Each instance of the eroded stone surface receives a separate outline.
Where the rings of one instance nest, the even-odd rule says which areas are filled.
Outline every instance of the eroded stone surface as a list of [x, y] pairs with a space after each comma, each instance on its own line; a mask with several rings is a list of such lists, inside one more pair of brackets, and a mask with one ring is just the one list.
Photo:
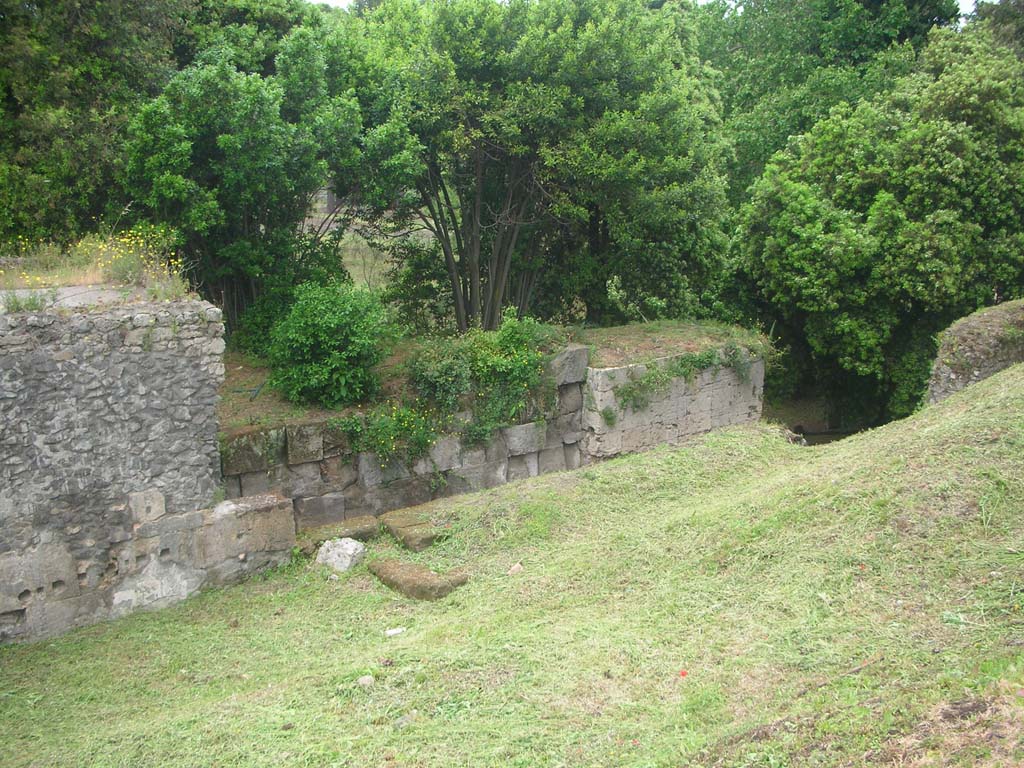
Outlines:
[[316, 562], [329, 567], [336, 571], [341, 572], [349, 570], [362, 562], [365, 557], [366, 551], [365, 545], [353, 538], [339, 538], [325, 541], [317, 553]]
[[440, 536], [444, 533], [444, 529], [434, 525], [433, 521], [424, 513], [414, 510], [397, 510], [383, 515], [380, 519], [385, 529], [405, 547], [410, 550], [416, 552], [426, 549]]
[[330, 539], [341, 538], [350, 538], [365, 542], [375, 538], [380, 532], [380, 520], [376, 517], [369, 515], [365, 515], [348, 519], [338, 523], [299, 531], [297, 538], [298, 545], [304, 554], [311, 555], [320, 544]]
[[468, 582], [468, 574], [454, 571], [444, 575], [436, 573], [423, 566], [392, 559], [372, 560], [368, 565], [369, 570], [388, 587], [410, 598], [421, 600], [438, 600], [448, 595], [455, 589]]

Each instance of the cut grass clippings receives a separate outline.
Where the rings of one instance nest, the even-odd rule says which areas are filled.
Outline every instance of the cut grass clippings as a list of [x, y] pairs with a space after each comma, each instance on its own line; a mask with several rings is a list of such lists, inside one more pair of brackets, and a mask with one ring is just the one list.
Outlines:
[[722, 430], [698, 441], [433, 504], [431, 514], [451, 521], [451, 536], [417, 556], [381, 539], [370, 544], [370, 557], [397, 556], [441, 572], [464, 567], [470, 582], [439, 603], [416, 603], [386, 590], [361, 566], [333, 581], [303, 560], [234, 588], [210, 590], [175, 607], [86, 628], [49, 642], [0, 649], [0, 742], [5, 766], [886, 766], [1004, 766], [1024, 764], [1024, 366], [1016, 366], [904, 421], [813, 450], [790, 445], [777, 428], [762, 425]]

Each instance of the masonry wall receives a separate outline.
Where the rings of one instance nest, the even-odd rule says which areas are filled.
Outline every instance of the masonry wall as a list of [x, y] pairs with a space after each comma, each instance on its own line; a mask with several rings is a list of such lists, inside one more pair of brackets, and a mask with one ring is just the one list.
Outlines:
[[[703, 370], [692, 379], [676, 378], [662, 391], [651, 393], [649, 405], [638, 411], [621, 404], [616, 389], [645, 374], [648, 366], [640, 365], [588, 370], [583, 426], [586, 433], [585, 453], [589, 459], [601, 459], [644, 450], [660, 444], [671, 444], [687, 437], [723, 427], [756, 421], [761, 417], [763, 396], [764, 362], [755, 359], [743, 377], [730, 367], [714, 367]], [[672, 357], [655, 362], [659, 364], [671, 363]]]
[[[294, 500], [296, 527], [300, 532], [348, 519], [421, 504], [437, 498], [495, 487], [504, 483], [581, 466], [591, 462], [668, 443], [718, 427], [759, 420], [764, 371], [763, 361], [753, 360], [748, 376], [742, 380], [732, 369], [720, 367], [705, 369], [691, 382], [675, 378], [668, 388], [652, 397], [650, 406], [636, 413], [618, 404], [615, 388], [646, 371], [642, 365], [600, 369], [589, 367], [587, 347], [571, 346], [550, 363], [551, 378], [558, 391], [553, 410], [537, 421], [501, 429], [484, 445], [463, 444], [456, 436], [446, 436], [433, 446], [428, 456], [408, 466], [397, 460], [383, 467], [373, 454], [351, 452], [344, 435], [323, 421], [272, 429], [251, 429], [234, 433], [222, 446], [224, 476], [228, 497], [243, 497], [257, 493], [277, 493]], [[604, 421], [614, 411], [614, 425]]]
[[[140, 607], [162, 605], [187, 595], [204, 583], [223, 581], [274, 559], [275, 547], [290, 548], [295, 529], [263, 525], [264, 511], [282, 503], [279, 498], [211, 508], [220, 479], [216, 413], [217, 391], [223, 377], [223, 328], [219, 309], [202, 302], [181, 302], [65, 312], [55, 310], [0, 316], [0, 640], [44, 636]], [[243, 544], [252, 542], [261, 553], [250, 563]]]
[[1007, 368], [1024, 361], [1024, 300], [1016, 300], [985, 308], [959, 320], [940, 335], [939, 349], [932, 370], [925, 401], [930, 404], [938, 402], [969, 385], [989, 377]]

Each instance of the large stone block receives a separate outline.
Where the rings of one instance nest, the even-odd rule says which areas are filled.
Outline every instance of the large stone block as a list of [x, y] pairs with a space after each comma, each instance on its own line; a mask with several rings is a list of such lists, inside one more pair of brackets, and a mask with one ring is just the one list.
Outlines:
[[205, 513], [203, 527], [197, 534], [198, 566], [210, 570], [215, 581], [234, 576], [237, 571], [236, 562], [245, 562], [250, 555], [274, 553], [287, 555], [295, 545], [295, 521], [292, 502], [277, 496], [266, 495], [223, 502]]
[[578, 383], [564, 384], [558, 388], [558, 413], [562, 415], [571, 413], [582, 410], [583, 405], [582, 385]]
[[323, 424], [319, 423], [287, 425], [286, 429], [287, 461], [289, 465], [303, 464], [310, 462], [318, 462], [324, 458]]
[[443, 491], [443, 495], [451, 495], [494, 488], [507, 482], [507, 476], [508, 460], [503, 461], [489, 462], [478, 466], [456, 469], [449, 472], [446, 478], [447, 484]]
[[563, 350], [555, 355], [548, 363], [548, 371], [557, 386], [586, 381], [589, 362], [589, 350], [586, 346], [577, 344], [570, 344]]
[[508, 452], [509, 456], [517, 456], [540, 451], [546, 446], [546, 423], [529, 423], [505, 428], [501, 430]]
[[539, 472], [539, 464], [538, 453], [531, 453], [518, 456], [513, 456], [508, 459], [507, 480], [509, 482], [526, 479], [538, 476]]
[[284, 427], [275, 429], [261, 429], [239, 433], [225, 439], [221, 445], [222, 471], [224, 475], [240, 475], [260, 471], [266, 471], [275, 465], [285, 463], [286, 447], [286, 433]]
[[552, 472], [562, 471], [566, 469], [564, 447], [560, 444], [556, 447], [550, 448], [540, 451], [538, 458], [539, 470], [540, 474], [544, 474]]
[[334, 492], [316, 496], [294, 499], [294, 511], [295, 523], [297, 531], [303, 531], [339, 522], [346, 518], [346, 501], [344, 492]]

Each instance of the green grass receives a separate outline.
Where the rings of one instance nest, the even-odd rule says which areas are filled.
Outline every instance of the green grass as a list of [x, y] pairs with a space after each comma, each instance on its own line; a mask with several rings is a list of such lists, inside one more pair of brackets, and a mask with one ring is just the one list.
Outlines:
[[[813, 450], [790, 445], [769, 425], [729, 429], [678, 449], [665, 449], [436, 504], [434, 512], [454, 520], [450, 539], [412, 558], [437, 569], [466, 567], [471, 583], [439, 603], [417, 603], [391, 594], [361, 567], [333, 582], [303, 561], [235, 588], [209, 591], [171, 609], [86, 628], [51, 642], [0, 649], [0, 754], [9, 766], [659, 766], [1020, 765], [1024, 755], [1024, 366], [1016, 366], [904, 421]], [[373, 543], [372, 554], [395, 553], [392, 544]], [[355, 682], [368, 673], [377, 679], [368, 689]], [[384, 629], [402, 626], [408, 631], [385, 639]]]

